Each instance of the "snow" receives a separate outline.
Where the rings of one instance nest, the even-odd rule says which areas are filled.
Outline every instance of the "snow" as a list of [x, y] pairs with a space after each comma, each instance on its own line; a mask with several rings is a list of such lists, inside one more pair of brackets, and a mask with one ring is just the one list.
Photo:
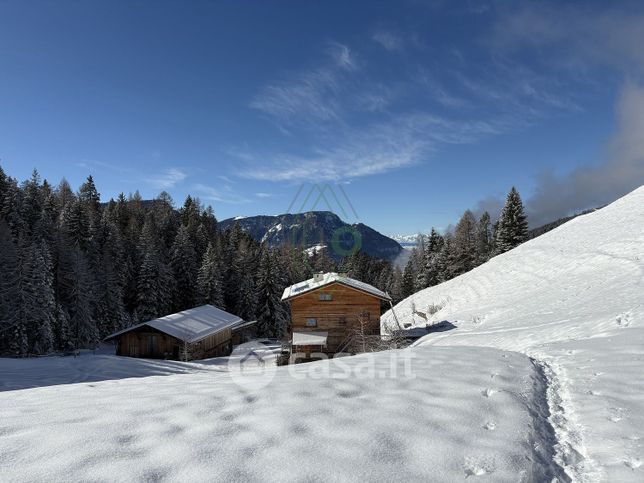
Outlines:
[[278, 341], [264, 340], [249, 342], [235, 348], [230, 356], [191, 361], [191, 362], [120, 357], [114, 355], [114, 346], [105, 343], [97, 351], [83, 350], [78, 357], [66, 356], [67, 357], [55, 356], [22, 359], [0, 358], [0, 391], [8, 391], [64, 384], [84, 383], [111, 380], [180, 374], [190, 374], [198, 372], [211, 371], [221, 372], [230, 370], [250, 349], [259, 354], [264, 361], [268, 362], [275, 359], [281, 350], [281, 345]]
[[297, 346], [305, 346], [309, 345], [318, 346], [326, 346], [328, 333], [326, 332], [293, 332], [292, 341], [292, 345]]
[[557, 471], [549, 463], [549, 435], [538, 431], [535, 393], [540, 393], [541, 376], [526, 355], [483, 348], [440, 347], [381, 353], [275, 368], [272, 373], [256, 369], [242, 373], [211, 371], [48, 387], [0, 393], [0, 472], [4, 481], [122, 481], [145, 480], [190, 481], [460, 481], [471, 478], [484, 482], [549, 480]]
[[234, 326], [243, 322], [243, 319], [211, 305], [205, 305], [187, 310], [142, 323], [117, 332], [109, 336], [107, 340], [142, 326], [149, 326], [174, 337], [187, 342], [193, 343], [213, 334]]
[[376, 296], [386, 300], [390, 300], [389, 295], [376, 288], [371, 285], [342, 275], [334, 272], [328, 272], [321, 275], [318, 281], [314, 278], [295, 284], [286, 288], [283, 293], [282, 300], [287, 300], [291, 298], [320, 288], [333, 283], [339, 283]]
[[[0, 479], [4, 481], [118, 481], [147, 480], [188, 481], [476, 481], [489, 482], [578, 481], [644, 481], [644, 191], [644, 187], [601, 210], [580, 217], [456, 279], [420, 292], [395, 307], [400, 323], [426, 324], [413, 311], [427, 312], [431, 323], [445, 321], [449, 330], [431, 332], [408, 349], [281, 367], [269, 363], [279, 353], [279, 344], [239, 347], [231, 357], [191, 363], [141, 360], [85, 353], [79, 358], [0, 359]], [[387, 312], [382, 321], [391, 325], [394, 316]], [[429, 316], [429, 305], [440, 309]], [[11, 390], [36, 385], [44, 387]]]
[[327, 247], [326, 245], [322, 244], [317, 244], [317, 245], [307, 248], [303, 251], [310, 257]]
[[[429, 305], [443, 307], [429, 318], [431, 323], [446, 320], [457, 326], [453, 330], [430, 334], [415, 344], [435, 351], [440, 346], [491, 347], [525, 354], [533, 358], [546, 377], [550, 419], [557, 439], [555, 459], [574, 481], [644, 481], [644, 437], [644, 186], [601, 210], [576, 218], [562, 226], [511, 251], [458, 278], [420, 292], [403, 301], [394, 309], [401, 324], [424, 325], [427, 321], [413, 314], [413, 310], [429, 313]], [[389, 311], [383, 318], [383, 324], [393, 324], [393, 316]]]

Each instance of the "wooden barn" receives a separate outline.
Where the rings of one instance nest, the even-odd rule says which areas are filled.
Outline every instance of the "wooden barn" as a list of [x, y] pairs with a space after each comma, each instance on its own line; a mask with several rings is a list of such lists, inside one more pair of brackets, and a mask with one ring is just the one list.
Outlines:
[[351, 346], [358, 332], [368, 336], [380, 336], [381, 301], [391, 302], [391, 298], [388, 294], [368, 284], [337, 273], [320, 273], [309, 279], [286, 288], [281, 300], [290, 302], [291, 316], [290, 332], [292, 351], [306, 354], [308, 358], [312, 352], [321, 352], [331, 355], [340, 352], [351, 352]]
[[116, 354], [121, 356], [183, 360], [199, 359], [229, 355], [232, 349], [233, 334], [237, 328], [249, 325], [240, 318], [211, 305], [205, 305], [138, 324], [110, 335], [105, 341], [116, 341]]

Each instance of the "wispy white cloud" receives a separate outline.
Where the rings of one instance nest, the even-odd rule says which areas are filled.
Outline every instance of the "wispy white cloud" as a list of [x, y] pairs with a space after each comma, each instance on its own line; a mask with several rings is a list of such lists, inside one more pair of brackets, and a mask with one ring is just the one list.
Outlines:
[[462, 144], [474, 142], [482, 137], [499, 133], [508, 129], [503, 120], [489, 121], [457, 122], [424, 113], [413, 113], [399, 116], [389, 121], [371, 126], [365, 129], [352, 129], [345, 133], [344, 137], [336, 141], [333, 146], [314, 149], [309, 155], [295, 155], [287, 153], [279, 153], [270, 155], [246, 152], [243, 157], [247, 164], [238, 174], [243, 177], [269, 181], [344, 181], [360, 177], [379, 174], [413, 165], [427, 158], [440, 144]]
[[258, 198], [270, 198], [274, 196], [274, 194], [265, 192], [258, 192], [254, 195]]
[[283, 80], [272, 83], [262, 88], [250, 103], [250, 107], [262, 112], [272, 118], [285, 133], [291, 133], [284, 125], [338, 121], [341, 117], [341, 104], [338, 100], [338, 91], [342, 86], [341, 81], [342, 77], [357, 69], [357, 65], [354, 55], [346, 45], [335, 42], [328, 42], [326, 50], [330, 60], [326, 60], [322, 65], [297, 73], [292, 73]]
[[147, 182], [157, 189], [167, 189], [172, 188], [187, 178], [187, 174], [181, 168], [167, 168], [163, 172], [146, 177]]
[[355, 55], [348, 46], [345, 45], [338, 42], [329, 42], [327, 51], [334, 60], [336, 65], [342, 69], [351, 70], [355, 70], [357, 66]]
[[331, 95], [336, 87], [336, 78], [333, 72], [325, 68], [322, 68], [302, 73], [294, 79], [269, 85], [263, 88], [250, 104], [252, 108], [260, 111], [283, 123], [299, 122], [303, 118], [326, 121], [338, 118], [339, 107]]
[[[348, 180], [395, 170], [419, 163], [427, 159], [443, 145], [473, 143], [483, 138], [522, 128], [553, 111], [569, 111], [576, 106], [568, 96], [558, 94], [558, 86], [535, 72], [504, 59], [470, 59], [461, 54], [453, 59], [452, 65], [436, 67], [441, 76], [440, 81], [432, 75], [429, 67], [404, 60], [400, 75], [387, 83], [375, 82], [369, 63], [358, 63], [356, 54], [346, 45], [332, 42], [327, 44], [328, 57], [320, 65], [290, 75], [282, 81], [273, 82], [261, 89], [251, 102], [251, 107], [261, 112], [293, 138], [297, 135], [298, 145], [294, 148], [261, 152], [255, 147], [233, 148], [227, 152], [241, 165], [237, 174], [242, 177], [275, 181]], [[400, 49], [406, 44], [402, 38], [386, 31], [378, 31], [371, 39], [390, 51]]]
[[599, 67], [608, 67], [641, 79], [644, 75], [644, 28], [644, 3], [631, 1], [628, 5], [607, 2], [596, 5], [583, 5], [572, 3], [564, 5], [555, 5], [544, 3], [530, 4], [504, 10], [499, 16], [490, 45], [500, 54], [525, 53], [525, 49], [531, 49], [531, 56], [542, 60], [545, 65], [555, 66], [559, 77], [563, 75], [574, 76], [587, 81], [593, 76], [588, 73]]
[[94, 170], [106, 170], [122, 174], [130, 173], [134, 173], [134, 168], [122, 166], [114, 163], [108, 163], [94, 159], [82, 159], [80, 162], [76, 163], [76, 166], [86, 169], [87, 168]]
[[191, 187], [197, 192], [200, 198], [210, 201], [214, 201], [232, 204], [238, 204], [247, 203], [251, 201], [249, 198], [236, 192], [228, 185], [224, 185], [216, 188], [202, 183], [197, 183]]
[[[542, 4], [520, 7], [502, 14], [496, 27], [493, 45], [501, 55], [534, 56], [545, 55], [544, 64], [557, 67], [557, 79], [567, 77], [571, 82], [589, 83], [588, 73], [600, 69], [625, 78], [615, 108], [617, 123], [616, 129], [609, 142], [603, 159], [597, 163], [583, 165], [563, 175], [545, 171], [537, 177], [533, 194], [525, 200], [531, 226], [538, 226], [569, 214], [608, 203], [625, 194], [644, 183], [644, 56], [644, 28], [644, 6], [633, 5], [636, 9], [615, 9], [609, 4], [596, 7], [573, 5], [555, 7]], [[566, 109], [577, 109], [576, 104], [564, 96], [552, 94], [553, 89], [545, 89], [539, 77], [531, 75], [524, 70], [525, 83], [515, 83], [517, 90], [541, 104]], [[479, 202], [479, 208], [499, 208], [503, 201], [502, 197], [490, 196]], [[481, 95], [504, 95], [504, 89], [494, 91], [486, 86], [481, 86]]]
[[387, 31], [378, 31], [372, 35], [372, 40], [382, 46], [385, 50], [390, 51], [395, 51], [403, 49], [403, 41], [401, 37], [397, 35]]

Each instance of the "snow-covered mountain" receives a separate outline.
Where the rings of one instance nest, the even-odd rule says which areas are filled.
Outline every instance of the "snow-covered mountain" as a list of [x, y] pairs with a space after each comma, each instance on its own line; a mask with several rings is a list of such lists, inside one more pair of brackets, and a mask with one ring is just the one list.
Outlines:
[[409, 248], [409, 249], [413, 248], [417, 245], [418, 239], [419, 234], [404, 235], [400, 234], [395, 234], [393, 235], [389, 235], [390, 238], [396, 241], [404, 248]]
[[[298, 214], [264, 215], [231, 218], [223, 220], [218, 224], [222, 230], [232, 227], [234, 223], [239, 223], [240, 227], [258, 241], [267, 241], [270, 247], [288, 243], [306, 249], [318, 246], [334, 247], [333, 239], [335, 233], [342, 249], [349, 250], [354, 246], [355, 232], [359, 233], [361, 250], [374, 257], [383, 259], [394, 260], [402, 250], [401, 244], [381, 234], [370, 227], [361, 223], [348, 224], [343, 221], [334, 213], [327, 211], [312, 211]], [[341, 253], [336, 253], [335, 249], [329, 249], [328, 254], [337, 259], [341, 258]]]
[[[446, 320], [457, 326], [453, 330], [427, 335], [417, 343], [418, 349], [438, 350], [437, 346], [462, 347], [488, 347], [527, 354], [545, 377], [549, 419], [553, 432], [554, 461], [575, 481], [644, 481], [644, 280], [644, 191], [643, 187], [602, 209], [578, 217], [551, 231], [516, 248], [457, 278], [415, 294], [393, 308], [399, 323], [420, 326]], [[394, 313], [388, 311], [383, 318], [383, 325], [395, 325]], [[496, 375], [491, 373], [489, 384], [492, 391], [497, 382]]]

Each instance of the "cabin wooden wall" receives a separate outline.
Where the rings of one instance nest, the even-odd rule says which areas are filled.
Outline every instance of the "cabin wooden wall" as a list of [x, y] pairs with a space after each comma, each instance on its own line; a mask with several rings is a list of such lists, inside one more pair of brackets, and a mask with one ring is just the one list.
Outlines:
[[[368, 331], [372, 334], [380, 334], [380, 299], [371, 295], [345, 286], [336, 282], [327, 286], [301, 295], [291, 300], [291, 331], [328, 332], [327, 348], [323, 352], [334, 353], [343, 344], [356, 326], [359, 314], [366, 311], [369, 315]], [[308, 327], [306, 323], [309, 318], [317, 319], [317, 327]], [[320, 300], [320, 294], [331, 294], [332, 300], [324, 301]]]

